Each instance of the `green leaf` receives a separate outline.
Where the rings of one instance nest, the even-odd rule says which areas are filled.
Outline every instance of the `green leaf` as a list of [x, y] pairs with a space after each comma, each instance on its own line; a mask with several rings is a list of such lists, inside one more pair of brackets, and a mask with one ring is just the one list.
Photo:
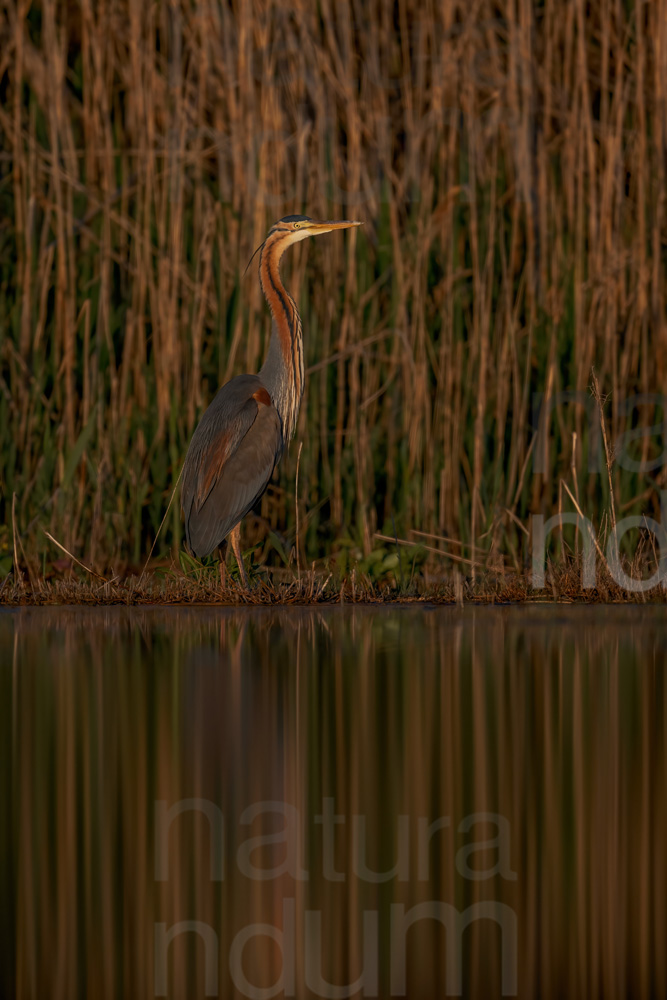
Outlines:
[[201, 564], [187, 553], [184, 549], [179, 549], [179, 561], [183, 572], [187, 573], [191, 570], [201, 570], [202, 568]]

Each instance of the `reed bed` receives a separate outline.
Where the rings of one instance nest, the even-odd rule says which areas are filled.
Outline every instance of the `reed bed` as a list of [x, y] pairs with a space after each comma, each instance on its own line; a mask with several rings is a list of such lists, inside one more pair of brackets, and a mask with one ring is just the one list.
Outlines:
[[[555, 3], [353, 2], [150, 3], [145, 0], [9, 0], [0, 16], [0, 571], [9, 572], [18, 536], [23, 567], [37, 574], [58, 556], [45, 530], [86, 564], [108, 574], [120, 565], [140, 568], [155, 538], [196, 422], [220, 382], [261, 365], [270, 323], [255, 274], [241, 275], [271, 222], [288, 212], [363, 219], [363, 230], [292, 251], [286, 273], [304, 320], [309, 377], [295, 442], [243, 536], [260, 563], [281, 564], [294, 546], [304, 566], [345, 547], [367, 559], [377, 546], [376, 533], [407, 538], [412, 530], [458, 541], [432, 545], [462, 558], [522, 571], [530, 555], [531, 515], [573, 509], [562, 482], [597, 528], [616, 512], [660, 518], [660, 490], [667, 483], [661, 450], [667, 363], [665, 240], [667, 20], [665, 3]], [[587, 401], [594, 367], [611, 442], [608, 477]], [[173, 503], [155, 554], [175, 553], [182, 541], [178, 505]], [[613, 463], [614, 445], [633, 432], [624, 463]], [[296, 455], [301, 445], [299, 495], [295, 495]], [[574, 551], [574, 527], [564, 537]]]

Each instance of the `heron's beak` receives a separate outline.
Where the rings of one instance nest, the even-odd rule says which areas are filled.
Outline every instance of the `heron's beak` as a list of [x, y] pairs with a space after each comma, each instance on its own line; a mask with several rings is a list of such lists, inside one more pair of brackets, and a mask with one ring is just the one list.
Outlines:
[[351, 220], [342, 220], [340, 221], [332, 221], [310, 222], [307, 228], [309, 232], [314, 235], [327, 232], [359, 226], [363, 224], [361, 221]]

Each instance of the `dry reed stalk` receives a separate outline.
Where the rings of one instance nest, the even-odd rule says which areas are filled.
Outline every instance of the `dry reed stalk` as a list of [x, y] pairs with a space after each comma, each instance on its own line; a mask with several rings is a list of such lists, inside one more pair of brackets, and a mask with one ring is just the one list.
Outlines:
[[[599, 556], [610, 575], [612, 575], [603, 551], [599, 544], [595, 532], [591, 530], [590, 535], [592, 541]], [[562, 487], [564, 488], [574, 505], [577, 512], [582, 519], [582, 524], [586, 520], [578, 503], [567, 484], [565, 481], [561, 480]]]
[[[576, 456], [577, 436], [576, 431], [572, 431], [572, 438], [571, 472], [576, 502], [579, 503], [579, 493], [576, 460]], [[578, 532], [575, 536], [575, 558], [578, 557], [579, 551], [579, 536]]]
[[425, 532], [415, 529], [409, 529], [410, 533], [419, 537], [424, 537], [434, 540], [441, 541], [446, 544], [455, 545], [462, 548], [469, 548], [475, 552], [483, 552], [486, 554], [488, 551], [479, 546], [474, 546], [462, 541], [433, 533]]
[[16, 525], [16, 493], [14, 493], [12, 499], [11, 517], [12, 525], [12, 531], [14, 570], [15, 578], [19, 586], [23, 580], [20, 572], [20, 567], [18, 555], [18, 535]]
[[157, 533], [156, 534], [141, 573], [139, 580], [140, 585], [146, 573], [150, 559], [151, 559], [162, 528], [168, 515], [178, 488], [183, 470], [182, 466], [173, 489]]
[[606, 423], [604, 416], [604, 403], [607, 401], [602, 399], [598, 379], [593, 368], [591, 374], [593, 384], [592, 389], [598, 412], [605, 453], [605, 463], [607, 472], [610, 498], [610, 511], [614, 541], [617, 547], [616, 513], [612, 475], [613, 457], [610, 453], [607, 436]]
[[[436, 548], [432, 546], [420, 545], [421, 548], [428, 552], [461, 564], [469, 565], [471, 569], [484, 568], [489, 568], [483, 563], [472, 560], [459, 555]], [[412, 548], [416, 548], [416, 543], [409, 540], [403, 539], [382, 534], [376, 532], [374, 537], [381, 541], [393, 542], [396, 546], [407, 546]]]
[[92, 569], [84, 564], [81, 560], [77, 559], [71, 552], [48, 532], [44, 530], [44, 533], [49, 540], [75, 563], [85, 570], [88, 573], [100, 580], [106, 585], [109, 581], [105, 578]]
[[295, 517], [296, 527], [295, 550], [297, 573], [297, 579], [299, 583], [301, 578], [300, 566], [301, 562], [300, 555], [300, 542], [299, 519], [299, 468], [303, 442], [300, 440], [297, 457], [295, 481]]

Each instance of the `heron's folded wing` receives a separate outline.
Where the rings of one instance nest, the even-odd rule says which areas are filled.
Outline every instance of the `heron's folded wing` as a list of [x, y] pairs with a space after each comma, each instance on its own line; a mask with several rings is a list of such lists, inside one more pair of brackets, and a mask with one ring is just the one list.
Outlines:
[[220, 525], [221, 538], [225, 536], [252, 508], [265, 491], [282, 451], [282, 439], [280, 429], [280, 420], [274, 407], [259, 405], [256, 419], [234, 453], [226, 462], [217, 481], [203, 509], [209, 506], [215, 513]]
[[221, 544], [228, 533], [251, 508], [264, 491], [282, 450], [282, 440], [280, 418], [265, 388], [257, 376], [239, 376], [221, 389], [205, 413], [193, 437], [184, 467], [182, 497], [188, 547], [197, 555], [204, 556]]

